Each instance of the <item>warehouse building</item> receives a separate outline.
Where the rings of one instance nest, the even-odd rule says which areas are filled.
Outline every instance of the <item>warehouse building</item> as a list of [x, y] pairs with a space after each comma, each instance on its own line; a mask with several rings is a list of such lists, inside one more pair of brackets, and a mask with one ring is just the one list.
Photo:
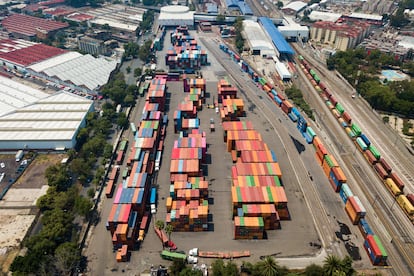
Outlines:
[[276, 48], [278, 57], [289, 56], [294, 55], [294, 51], [285, 39], [281, 33], [276, 27], [273, 23], [272, 20], [266, 17], [259, 17], [259, 23], [262, 25], [264, 30], [265, 30], [272, 41], [273, 44]]
[[311, 21], [324, 21], [335, 22], [340, 18], [342, 17], [342, 14], [329, 12], [316, 11], [312, 11], [308, 16]]
[[284, 13], [288, 15], [295, 15], [297, 14], [304, 9], [307, 5], [307, 3], [300, 1], [295, 1], [288, 4], [282, 8], [283, 13]]
[[189, 7], [176, 5], [171, 5], [169, 6], [161, 7], [160, 14], [158, 20], [159, 26], [173, 27], [176, 26], [183, 26], [185, 25], [190, 27], [194, 27], [194, 11], [189, 11]]
[[45, 39], [68, 27], [68, 23], [59, 22], [54, 20], [48, 20], [36, 17], [20, 14], [13, 14], [1, 21], [2, 26], [15, 38], [21, 38], [29, 40], [33, 39], [37, 37], [43, 39]]
[[87, 36], [83, 36], [78, 38], [78, 45], [80, 50], [86, 53], [96, 56], [102, 55], [106, 55], [108, 51], [107, 52], [107, 48], [105, 45], [104, 41], [96, 39]]
[[297, 40], [307, 41], [309, 38], [309, 30], [307, 26], [303, 26], [295, 22], [290, 18], [285, 18], [283, 21], [284, 26], [278, 26], [278, 29], [285, 39], [289, 41], [299, 41]]
[[93, 111], [93, 103], [92, 101], [70, 93], [62, 92], [51, 95], [1, 76], [0, 77], [0, 96], [2, 100], [0, 102], [0, 150], [7, 150], [28, 149], [45, 150], [60, 150], [73, 148], [76, 144], [76, 139], [79, 129], [85, 125], [85, 120], [87, 113]]
[[246, 38], [250, 48], [251, 53], [254, 55], [259, 55], [265, 57], [269, 56], [270, 57], [276, 55], [276, 52], [272, 44], [267, 37], [265, 33], [261, 27], [260, 24], [252, 20], [243, 20], [244, 35]]

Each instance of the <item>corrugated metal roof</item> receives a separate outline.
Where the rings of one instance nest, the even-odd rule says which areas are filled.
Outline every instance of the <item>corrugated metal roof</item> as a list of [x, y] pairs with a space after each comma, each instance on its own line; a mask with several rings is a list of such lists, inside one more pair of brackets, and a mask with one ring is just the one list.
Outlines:
[[273, 51], [275, 55], [275, 53], [274, 48], [270, 41], [267, 39], [266, 35], [258, 23], [254, 21], [250, 20], [244, 20], [243, 23], [244, 33], [245, 33], [250, 44], [253, 50], [257, 49], [258, 50], [266, 50]]
[[297, 12], [301, 10], [302, 9], [307, 6], [307, 3], [300, 1], [295, 1], [293, 2], [292, 2], [282, 8], [282, 10], [286, 9], [290, 9], [295, 11]]
[[295, 53], [294, 51], [286, 41], [282, 34], [280, 32], [269, 18], [265, 17], [259, 17], [259, 21], [272, 40], [273, 43], [279, 52], [279, 53], [292, 55]]
[[63, 81], [69, 81], [78, 86], [83, 86], [91, 90], [93, 90], [107, 83], [108, 80], [111, 73], [117, 66], [117, 61], [108, 61], [103, 58], [95, 58], [91, 55], [82, 55], [78, 57], [45, 69], [42, 71], [47, 75], [52, 77], [56, 77]]
[[325, 21], [336, 22], [342, 15], [343, 14], [329, 12], [313, 11], [309, 14], [309, 18], [313, 21]]
[[[49, 95], [33, 88], [27, 87], [28, 90], [26, 94], [30, 97], [31, 101], [27, 100], [24, 102], [24, 106], [16, 106], [12, 111], [7, 114], [0, 115], [0, 142], [4, 144], [9, 141], [13, 143], [17, 141], [41, 141], [72, 140], [84, 118], [91, 108], [93, 101], [87, 99], [76, 95], [65, 92], [59, 92], [53, 95]], [[22, 85], [9, 79], [5, 80], [17, 84], [10, 87]], [[0, 90], [0, 98], [8, 94]], [[30, 96], [35, 90], [38, 97]], [[0, 77], [0, 83], [3, 83], [5, 78]], [[18, 94], [23, 92], [16, 90]]]
[[372, 20], [381, 21], [383, 17], [380, 15], [373, 14], [357, 13], [354, 12], [349, 15], [346, 16], [354, 18], [365, 19]]

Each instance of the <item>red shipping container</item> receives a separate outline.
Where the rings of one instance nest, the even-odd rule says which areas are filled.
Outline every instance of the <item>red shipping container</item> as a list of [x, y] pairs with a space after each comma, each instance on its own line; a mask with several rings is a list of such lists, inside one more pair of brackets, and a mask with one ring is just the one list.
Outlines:
[[330, 169], [332, 170], [332, 171], [335, 176], [339, 182], [345, 182], [347, 181], [346, 177], [343, 172], [341, 168], [339, 167], [334, 167]]
[[349, 124], [351, 123], [352, 119], [348, 112], [346, 110], [344, 113], [343, 111], [342, 117], [345, 121], [346, 122]]
[[399, 176], [398, 176], [396, 172], [392, 172], [390, 175], [391, 178], [401, 191], [403, 191], [403, 190], [405, 186], [403, 182]]
[[380, 162], [382, 166], [388, 174], [391, 173], [392, 169], [390, 165], [387, 163], [383, 157], [381, 157], [379, 161], [379, 164]]
[[373, 252], [375, 256], [382, 256], [382, 255], [381, 251], [376, 242], [373, 235], [368, 235], [366, 240], [367, 240], [369, 244], [371, 249]]
[[406, 196], [407, 198], [414, 207], [414, 194], [409, 194]]
[[385, 179], [388, 177], [388, 173], [386, 171], [380, 163], [376, 163], [374, 166], [374, 167], [376, 171], [380, 177], [380, 178]]
[[365, 156], [368, 161], [371, 165], [374, 165], [377, 161], [377, 160], [373, 154], [370, 152], [372, 151], [366, 150], [364, 153]]

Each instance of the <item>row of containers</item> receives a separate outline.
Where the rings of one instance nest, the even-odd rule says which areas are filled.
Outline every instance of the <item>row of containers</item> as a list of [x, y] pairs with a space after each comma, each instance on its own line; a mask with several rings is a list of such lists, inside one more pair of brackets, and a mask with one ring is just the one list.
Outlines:
[[184, 101], [178, 104], [178, 108], [174, 113], [174, 128], [176, 133], [179, 133], [179, 137], [174, 143], [171, 153], [169, 195], [166, 200], [166, 223], [173, 226], [174, 231], [182, 231], [186, 232], [191, 231], [197, 232], [209, 230], [209, 216], [208, 183], [203, 174], [202, 165], [205, 164], [207, 146], [206, 137], [206, 133], [199, 128], [199, 119], [196, 112], [201, 109], [204, 98], [206, 84], [204, 79], [184, 79], [184, 92], [186, 95]]
[[[345, 205], [345, 210], [352, 223], [358, 226], [364, 238], [364, 247], [372, 264], [382, 266], [387, 265], [387, 253], [379, 237], [375, 235], [365, 218], [366, 214], [366, 210], [358, 197], [354, 194], [349, 186], [345, 175], [335, 159], [326, 149], [319, 138], [315, 133], [312, 128], [308, 126], [305, 130], [307, 143], [312, 143], [316, 152], [316, 158], [322, 167], [330, 182], [334, 190], [339, 193], [340, 197]], [[379, 154], [376, 148], [369, 142], [368, 138], [364, 135], [356, 124], [352, 122], [351, 117], [335, 99], [332, 101], [327, 98], [325, 102], [345, 130], [354, 140], [356, 145], [362, 152], [366, 152], [370, 155], [377, 156], [373, 158], [378, 161], [378, 166], [386, 167], [389, 173], [391, 173], [390, 167], [386, 162]], [[317, 74], [309, 66], [300, 55], [301, 66], [309, 80], [313, 80], [312, 83], [324, 98], [324, 93], [320, 87], [327, 88], [321, 82]], [[362, 147], [367, 141], [369, 146], [365, 146], [363, 151]], [[393, 173], [393, 178], [397, 175]], [[400, 180], [396, 180], [401, 184]], [[306, 66], [303, 63], [304, 61]]]
[[164, 26], [160, 26], [156, 36], [153, 41], [151, 46], [150, 49], [151, 52], [160, 51], [163, 49], [164, 41], [166, 33], [166, 30]]
[[[151, 178], [155, 170], [156, 160], [162, 153], [164, 140], [168, 118], [163, 114], [165, 102], [166, 88], [166, 80], [165, 76], [156, 76], [150, 83], [144, 108], [139, 123], [131, 122], [131, 131], [135, 137], [133, 141], [130, 145], [127, 140], [123, 140], [119, 143], [118, 147], [116, 163], [112, 168], [107, 184], [105, 192], [107, 198], [113, 198], [113, 204], [106, 223], [106, 227], [112, 238], [114, 250], [117, 250], [116, 258], [118, 262], [127, 261], [130, 251], [139, 248], [139, 244], [143, 241], [151, 218], [149, 210], [150, 202], [155, 201], [154, 193], [157, 191], [151, 188]], [[123, 170], [121, 176], [119, 171], [122, 164], [126, 164]], [[121, 151], [126, 158], [117, 158]]]
[[237, 98], [237, 88], [231, 85], [227, 79], [220, 79], [217, 84], [218, 98], [218, 102], [220, 105], [219, 112], [220, 117], [222, 121], [231, 121], [238, 120], [239, 117], [245, 117], [244, 104], [243, 99]]
[[[366, 211], [359, 198], [353, 195], [347, 183], [346, 177], [335, 158], [325, 148], [311, 126], [309, 126], [307, 121], [293, 105], [269, 83], [263, 77], [259, 77], [247, 63], [239, 58], [234, 58], [234, 53], [224, 45], [219, 45], [220, 49], [232, 56], [234, 61], [238, 63], [243, 63], [242, 68], [263, 91], [267, 93], [274, 103], [284, 111], [292, 122], [296, 123], [298, 129], [308, 144], [313, 144], [316, 152], [315, 156], [322, 167], [334, 191], [339, 193], [345, 205], [345, 210], [353, 224], [360, 224], [362, 219], [364, 224], [369, 226], [365, 219]], [[364, 246], [371, 261], [375, 265], [386, 265], [387, 254], [379, 238], [371, 232], [368, 236], [363, 233], [365, 239]], [[312, 78], [315, 84], [321, 81], [313, 70], [308, 74], [313, 74]], [[348, 197], [353, 199], [348, 201]], [[307, 72], [311, 71], [306, 69]]]
[[206, 51], [201, 49], [201, 46], [198, 46], [197, 42], [189, 33], [187, 25], [186, 26], [178, 27], [170, 33], [171, 42], [173, 46], [167, 50], [165, 57], [165, 64], [171, 69], [183, 69], [189, 73], [195, 70], [199, 69], [203, 66], [208, 65], [207, 55]]
[[173, 118], [174, 122], [174, 129], [175, 133], [183, 132], [184, 134], [193, 129], [198, 129], [200, 125], [200, 121], [197, 116], [197, 112], [201, 110], [204, 102], [205, 102], [204, 95], [205, 95], [206, 83], [205, 79], [199, 78], [183, 78], [184, 90], [186, 95], [183, 101], [179, 103], [177, 108], [174, 112]]
[[400, 207], [406, 214], [413, 223], [414, 221], [414, 194], [404, 194], [404, 183], [398, 175], [384, 158], [366, 135], [362, 131], [356, 123], [352, 121], [352, 117], [336, 99], [332, 92], [329, 89], [320, 79], [309, 65], [304, 58], [300, 56], [299, 58], [303, 70], [308, 73], [309, 77], [313, 78], [315, 88], [318, 92], [346, 132], [353, 141], [358, 149], [364, 156], [375, 171], [386, 187], [395, 198]]
[[[262, 239], [266, 238], [266, 231], [273, 230], [281, 228], [280, 220], [286, 220], [290, 218], [285, 191], [281, 181], [282, 176], [276, 155], [267, 145], [263, 140], [261, 134], [255, 130], [250, 121], [240, 121], [240, 118], [245, 116], [244, 112], [236, 113], [222, 122], [223, 132], [223, 140], [226, 144], [227, 151], [231, 154], [234, 165], [231, 170], [232, 180], [232, 185], [231, 189], [232, 199], [234, 226], [234, 239]], [[218, 97], [221, 104], [220, 109], [222, 109], [227, 100], [239, 100], [237, 97], [237, 90], [233, 89], [227, 80], [220, 80], [218, 83]], [[230, 94], [225, 94], [230, 90]]]

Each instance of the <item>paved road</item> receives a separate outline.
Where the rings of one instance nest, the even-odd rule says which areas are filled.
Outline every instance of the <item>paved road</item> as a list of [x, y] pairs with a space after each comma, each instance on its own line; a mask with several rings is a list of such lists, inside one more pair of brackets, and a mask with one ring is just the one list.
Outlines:
[[[334, 150], [346, 165], [343, 168], [346, 174], [350, 179], [349, 184], [354, 193], [359, 196], [367, 210], [368, 215], [367, 218], [375, 233], [379, 235], [389, 254], [389, 262], [392, 266], [396, 274], [408, 275], [413, 273], [408, 268], [413, 265], [412, 254], [410, 254], [414, 249], [412, 245], [413, 237], [412, 224], [408, 220], [403, 212], [395, 205], [395, 201], [379, 179], [376, 174], [341, 128], [313, 88], [309, 88], [308, 100], [314, 108], [318, 110], [319, 123], [326, 133], [334, 135], [337, 142], [333, 144], [332, 150]], [[351, 115], [369, 137], [380, 136], [378, 133], [390, 131], [370, 109], [366, 107], [366, 103], [361, 99], [354, 100], [350, 97], [352, 90], [332, 73], [324, 69], [320, 66], [315, 66], [322, 79], [336, 96], [339, 101]], [[308, 54], [297, 47], [298, 51], [314, 64], [318, 64]], [[390, 141], [384, 136], [381, 142], [374, 142], [376, 145], [384, 143], [384, 149]], [[399, 152], [406, 156], [401, 160], [409, 166], [407, 159], [411, 159], [410, 155]], [[364, 129], [372, 130], [379, 129], [373, 135]], [[369, 118], [368, 123], [364, 119], [365, 117]], [[384, 152], [381, 146], [380, 151]], [[375, 123], [371, 120], [377, 120]], [[323, 75], [320, 71], [324, 71]]]

